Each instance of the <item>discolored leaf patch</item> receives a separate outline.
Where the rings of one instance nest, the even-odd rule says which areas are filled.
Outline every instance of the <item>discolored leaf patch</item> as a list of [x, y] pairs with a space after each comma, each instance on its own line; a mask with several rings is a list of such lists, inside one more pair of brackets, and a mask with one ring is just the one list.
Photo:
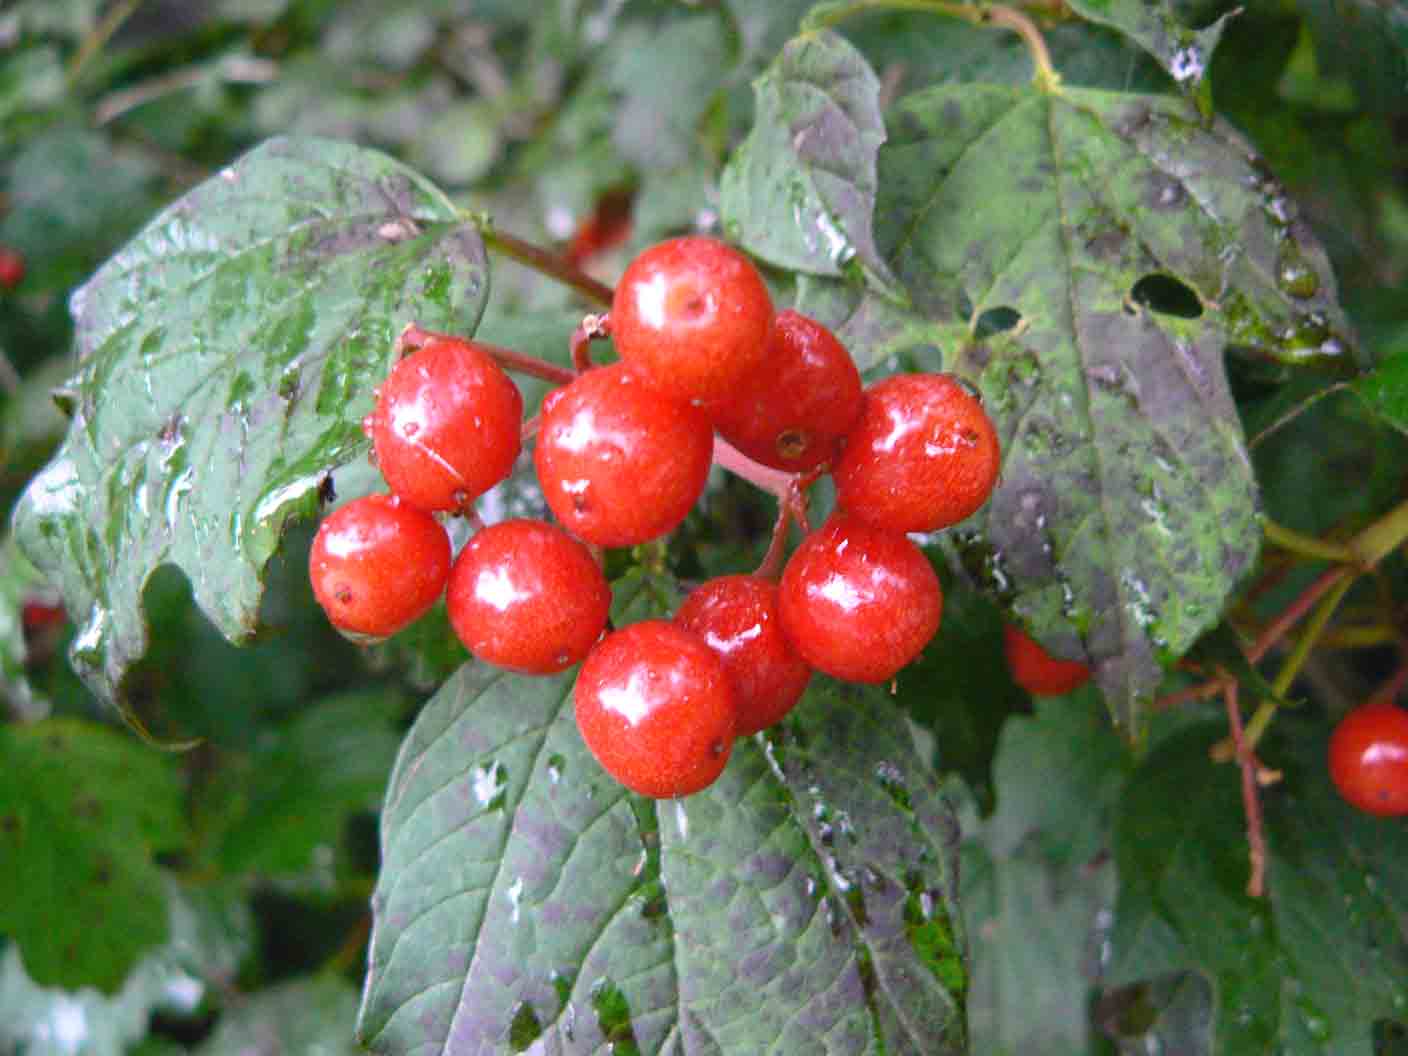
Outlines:
[[28, 488], [15, 517], [15, 536], [36, 565], [62, 592], [79, 629], [71, 657], [89, 683], [109, 698], [147, 643], [140, 603], [142, 588], [157, 566], [172, 562], [190, 578], [196, 603], [228, 639], [246, 638], [255, 628], [262, 575], [288, 519], [317, 510], [319, 485], [328, 472], [367, 451], [358, 425], [392, 359], [392, 340], [408, 321], [465, 334], [473, 330], [487, 293], [483, 243], [439, 191], [403, 166], [378, 153], [320, 140], [282, 139], [265, 144], [170, 206], [72, 297], [81, 367], [70, 383], [74, 422], [58, 455]]
[[[1218, 616], [1225, 600], [1256, 557], [1260, 536], [1255, 485], [1221, 359], [1230, 342], [1291, 360], [1349, 357], [1349, 348], [1325, 253], [1246, 144], [1222, 122], [1206, 123], [1186, 100], [1095, 91], [971, 85], [935, 87], [901, 101], [890, 119], [890, 140], [882, 151], [878, 242], [912, 297], [915, 313], [940, 325], [932, 334], [944, 366], [977, 383], [999, 428], [1005, 454], [1001, 481], [989, 504], [957, 537], [972, 567], [1054, 653], [1091, 660], [1118, 722], [1137, 738], [1164, 659], [1180, 655]], [[872, 297], [849, 310], [854, 319]]]

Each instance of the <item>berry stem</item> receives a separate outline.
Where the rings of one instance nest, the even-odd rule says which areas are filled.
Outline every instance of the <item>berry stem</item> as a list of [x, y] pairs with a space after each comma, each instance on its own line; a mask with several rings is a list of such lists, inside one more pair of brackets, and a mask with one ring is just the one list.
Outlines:
[[1266, 847], [1262, 823], [1262, 816], [1257, 787], [1257, 768], [1251, 745], [1244, 736], [1238, 701], [1238, 685], [1235, 679], [1226, 676], [1224, 671], [1225, 682], [1224, 697], [1232, 738], [1241, 772], [1242, 798], [1246, 817], [1250, 864], [1250, 873], [1246, 892], [1250, 897], [1259, 898], [1265, 895]]
[[998, 25], [1017, 33], [1022, 39], [1029, 52], [1034, 68], [1034, 81], [1042, 91], [1054, 91], [1060, 86], [1060, 77], [1055, 69], [1043, 35], [1030, 17], [1016, 8], [1003, 4], [975, 4], [937, 0], [855, 0], [848, 4], [824, 8], [815, 15], [804, 20], [803, 29], [814, 30], [832, 26], [854, 15], [875, 10], [902, 10], [934, 13], [961, 19], [977, 25]]
[[776, 497], [780, 503], [787, 503], [796, 479], [796, 475], [755, 462], [721, 437], [714, 436], [713, 462], [722, 468], [753, 484], [760, 489]]
[[497, 229], [483, 217], [476, 214], [470, 217], [477, 224], [481, 236], [487, 247], [504, 255], [531, 269], [556, 280], [573, 289], [588, 300], [608, 306], [612, 303], [614, 292], [612, 288], [594, 279], [562, 256]]
[[1348, 546], [1307, 536], [1284, 527], [1266, 518], [1263, 523], [1265, 537], [1268, 542], [1294, 554], [1311, 559], [1327, 560], [1337, 562], [1351, 562], [1355, 559], [1353, 551]]
[[590, 351], [590, 341], [598, 339], [604, 339], [610, 335], [610, 317], [608, 312], [598, 315], [587, 315], [573, 332], [569, 340], [569, 347], [574, 368], [578, 374], [584, 373], [593, 367]]
[[[475, 339], [474, 344], [492, 357], [506, 369], [558, 384], [567, 384], [576, 378], [578, 372], [541, 359]], [[453, 335], [425, 329], [414, 323], [407, 325], [396, 340], [395, 349], [400, 357], [416, 351], [433, 339], [464, 340]]]

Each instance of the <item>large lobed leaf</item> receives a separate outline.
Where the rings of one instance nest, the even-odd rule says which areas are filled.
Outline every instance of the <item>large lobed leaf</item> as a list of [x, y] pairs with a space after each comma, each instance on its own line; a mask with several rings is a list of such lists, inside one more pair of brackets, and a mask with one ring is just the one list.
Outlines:
[[372, 404], [372, 387], [391, 365], [393, 337], [412, 319], [439, 330], [472, 331], [488, 288], [482, 243], [439, 192], [404, 166], [374, 152], [326, 141], [286, 139], [268, 142], [168, 208], [73, 296], [81, 366], [70, 384], [74, 419], [63, 449], [30, 486], [16, 514], [15, 535], [35, 563], [61, 590], [80, 629], [73, 648], [74, 663], [95, 688], [110, 696], [147, 641], [140, 603], [143, 586], [157, 566], [173, 562], [190, 578], [197, 603], [227, 638], [240, 639], [254, 630], [264, 569], [289, 518], [314, 510], [325, 474], [367, 450], [358, 422]]
[[25, 725], [0, 726], [0, 931], [16, 940], [30, 977], [38, 983], [74, 989], [85, 984], [113, 994], [142, 953], [166, 940], [168, 913], [154, 852], [182, 845], [185, 826], [180, 810], [180, 786], [171, 757], [157, 754], [124, 734], [76, 719], [56, 719]]
[[1111, 982], [1141, 980], [1183, 968], [1198, 970], [1213, 984], [1215, 1052], [1371, 1053], [1375, 1021], [1405, 1018], [1408, 1008], [1408, 882], [1400, 865], [1408, 854], [1408, 831], [1396, 820], [1369, 817], [1349, 807], [1334, 793], [1322, 757], [1325, 731], [1306, 724], [1260, 748], [1262, 761], [1284, 773], [1283, 781], [1262, 791], [1269, 856], [1266, 899], [1247, 896], [1248, 857], [1237, 768], [1210, 762], [1208, 749], [1226, 729], [1222, 723], [1203, 723], [1160, 742], [1134, 774], [1120, 803], [1114, 847], [1121, 880], [1112, 944]]
[[570, 705], [572, 674], [535, 680], [468, 665], [425, 708], [402, 748], [382, 815], [383, 866], [373, 904], [375, 924], [359, 1031], [373, 1051], [395, 1053], [699, 1053], [957, 1053], [963, 1051], [966, 972], [956, 914], [954, 824], [885, 693], [819, 681], [772, 739], [740, 740], [722, 778], [707, 791], [684, 800], [654, 802], [630, 795], [602, 772], [580, 741]]

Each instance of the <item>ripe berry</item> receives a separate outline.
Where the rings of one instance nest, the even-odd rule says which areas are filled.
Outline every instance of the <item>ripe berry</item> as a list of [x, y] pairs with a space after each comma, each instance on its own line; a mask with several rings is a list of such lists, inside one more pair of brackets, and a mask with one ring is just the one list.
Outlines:
[[639, 367], [654, 384], [679, 399], [709, 403], [729, 396], [763, 365], [773, 314], [770, 296], [762, 278], [748, 259], [724, 243], [701, 236], [667, 240], [643, 252], [631, 263], [617, 285], [610, 315], [613, 340], [622, 359]]
[[378, 494], [351, 501], [321, 521], [309, 558], [310, 578], [315, 596], [336, 628], [351, 635], [378, 638], [394, 634], [425, 613], [444, 590], [451, 563], [451, 547], [446, 531], [433, 516], [390, 495]]
[[957, 523], [974, 513], [987, 499], [996, 482], [1000, 466], [1000, 450], [995, 428], [979, 401], [950, 375], [940, 374], [895, 375], [867, 388], [860, 420], [848, 436], [834, 472], [839, 505], [873, 524], [903, 532], [931, 531]]
[[779, 614], [785, 633], [802, 656], [815, 667], [838, 678], [863, 683], [887, 682], [922, 651], [939, 627], [943, 598], [937, 575], [919, 548], [902, 534], [875, 527], [839, 510], [817, 531], [806, 538], [789, 560], [780, 583]]
[[470, 342], [435, 337], [397, 363], [380, 389], [375, 410], [363, 424], [374, 443], [376, 461], [392, 492], [424, 510], [460, 510], [509, 475], [519, 451], [523, 401], [517, 388], [489, 354]]
[[1091, 669], [1084, 662], [1061, 659], [1053, 656], [1015, 625], [1007, 625], [1004, 629], [1004, 649], [1007, 665], [1014, 681], [1033, 696], [1057, 696], [1072, 692], [1087, 683], [1091, 676]]
[[784, 636], [777, 613], [777, 584], [758, 576], [734, 575], [711, 580], [691, 593], [676, 613], [675, 623], [700, 637], [721, 659], [737, 690], [737, 736], [744, 736], [761, 731], [781, 720], [798, 701], [810, 681], [812, 670]]
[[534, 460], [544, 498], [567, 530], [587, 542], [613, 547], [641, 544], [673, 530], [685, 517], [703, 491], [712, 459], [713, 433], [700, 410], [670, 398], [647, 383], [628, 365], [620, 363], [588, 371], [566, 386], [550, 393], [543, 403]]
[[447, 596], [448, 615], [455, 633], [475, 657], [491, 664], [529, 674], [553, 674], [582, 660], [600, 636], [608, 616], [612, 594], [601, 570], [585, 546], [555, 526], [527, 519], [506, 521], [479, 530], [461, 550], [450, 573]]
[[706, 408], [723, 437], [758, 463], [793, 472], [808, 470], [832, 458], [862, 412], [862, 381], [849, 353], [826, 327], [790, 309], [777, 314], [767, 348], [766, 368], [742, 391]]
[[1367, 703], [1350, 712], [1336, 727], [1329, 741], [1328, 764], [1331, 778], [1342, 797], [1361, 811], [1378, 816], [1398, 816], [1408, 814], [1408, 712], [1387, 701], [1379, 700]]
[[23, 280], [26, 270], [25, 258], [17, 251], [4, 247], [0, 247], [0, 289], [15, 289]]
[[587, 657], [574, 688], [575, 717], [586, 745], [607, 772], [631, 790], [656, 799], [690, 795], [711, 784], [725, 768], [735, 733], [736, 693], [721, 660], [696, 636], [665, 620], [651, 620], [634, 624], [607, 636]]

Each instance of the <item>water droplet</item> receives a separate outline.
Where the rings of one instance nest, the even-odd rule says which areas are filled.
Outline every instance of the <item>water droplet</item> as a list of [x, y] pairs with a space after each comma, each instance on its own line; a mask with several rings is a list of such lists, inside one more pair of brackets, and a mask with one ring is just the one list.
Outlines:
[[517, 924], [520, 918], [520, 906], [524, 883], [522, 877], [517, 877], [507, 890], [506, 897], [510, 904], [511, 908], [510, 918], [512, 923]]
[[1315, 295], [1319, 289], [1318, 277], [1310, 263], [1293, 241], [1288, 240], [1283, 245], [1278, 257], [1276, 276], [1279, 288], [1289, 296], [1299, 299], [1306, 299]]
[[1181, 85], [1195, 83], [1203, 77], [1206, 61], [1201, 48], [1194, 44], [1189, 44], [1174, 52], [1170, 58], [1169, 67], [1170, 75]]
[[548, 757], [547, 770], [550, 781], [554, 785], [560, 782], [565, 766], [566, 759], [560, 754], [554, 753]]

